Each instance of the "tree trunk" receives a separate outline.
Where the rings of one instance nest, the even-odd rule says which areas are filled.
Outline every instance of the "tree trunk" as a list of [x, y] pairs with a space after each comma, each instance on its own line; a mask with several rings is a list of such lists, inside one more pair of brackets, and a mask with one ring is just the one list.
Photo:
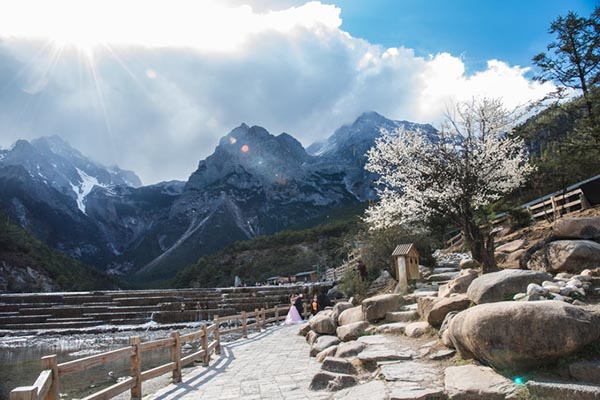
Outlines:
[[473, 218], [465, 218], [462, 225], [462, 233], [468, 248], [471, 252], [473, 259], [482, 265], [482, 272], [486, 273], [498, 271], [494, 255], [494, 245], [493, 236], [491, 233], [485, 234], [482, 230], [473, 220]]

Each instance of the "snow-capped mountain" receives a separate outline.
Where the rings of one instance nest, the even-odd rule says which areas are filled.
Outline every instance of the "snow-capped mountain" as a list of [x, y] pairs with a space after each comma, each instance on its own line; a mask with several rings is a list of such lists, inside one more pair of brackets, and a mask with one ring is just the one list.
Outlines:
[[407, 121], [400, 121], [390, 120], [373, 111], [361, 114], [352, 124], [344, 125], [337, 130], [323, 142], [314, 143], [307, 148], [307, 153], [318, 158], [319, 168], [328, 168], [344, 172], [344, 182], [348, 191], [354, 195], [361, 201], [372, 200], [376, 198], [373, 183], [377, 178], [374, 174], [367, 172], [364, 168], [367, 159], [366, 154], [383, 131], [392, 132], [396, 130], [417, 130], [434, 140], [435, 128], [428, 124], [419, 124]]
[[185, 266], [235, 241], [275, 232], [321, 218], [337, 208], [375, 199], [374, 182], [377, 177], [364, 171], [365, 155], [383, 129], [390, 131], [398, 128], [419, 129], [427, 136], [435, 132], [431, 126], [389, 120], [374, 112], [362, 114], [354, 123], [339, 128], [325, 142], [310, 146], [307, 152], [296, 139], [285, 133], [274, 136], [261, 127], [242, 124], [223, 137], [212, 155], [201, 161], [186, 183], [173, 181], [143, 187], [135, 174], [115, 167], [108, 168], [91, 161], [58, 137], [41, 138], [28, 142], [20, 139], [10, 150], [0, 151], [0, 206], [14, 219], [51, 245], [100, 268], [117, 273], [142, 276], [146, 279], [160, 279], [169, 277]]
[[12, 165], [23, 166], [32, 178], [43, 182], [75, 200], [78, 207], [85, 215], [86, 211], [86, 198], [95, 186], [109, 188], [119, 185], [135, 187], [141, 186], [141, 181], [134, 172], [123, 170], [115, 166], [111, 167], [106, 167], [85, 157], [77, 150], [71, 147], [68, 143], [58, 136], [36, 138], [30, 142], [23, 140], [19, 140], [8, 150], [0, 150], [0, 167]]

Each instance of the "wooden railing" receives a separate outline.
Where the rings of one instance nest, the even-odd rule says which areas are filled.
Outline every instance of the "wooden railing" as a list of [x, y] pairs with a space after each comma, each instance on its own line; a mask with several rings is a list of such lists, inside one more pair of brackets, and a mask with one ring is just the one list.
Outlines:
[[[582, 190], [578, 188], [569, 192], [549, 197], [542, 201], [522, 207], [528, 209], [531, 214], [531, 221], [547, 220], [551, 221], [563, 215], [584, 209], [589, 206]], [[460, 232], [445, 242], [447, 248], [448, 247], [462, 244], [462, 233]], [[493, 226], [497, 226], [508, 219], [505, 213], [491, 221]]]
[[[95, 355], [58, 364], [56, 355], [43, 356], [41, 360], [42, 371], [33, 385], [15, 388], [10, 393], [10, 400], [59, 400], [59, 385], [61, 378], [69, 374], [84, 371], [90, 368], [118, 360], [130, 358], [130, 376], [115, 384], [86, 397], [82, 400], [101, 400], [110, 399], [129, 390], [133, 399], [139, 400], [142, 396], [142, 382], [149, 380], [168, 373], [172, 373], [172, 381], [176, 383], [181, 382], [182, 375], [181, 368], [195, 361], [201, 361], [204, 366], [208, 366], [211, 354], [220, 354], [221, 348], [221, 335], [237, 332], [242, 332], [242, 337], [246, 338], [249, 329], [260, 331], [265, 328], [268, 323], [278, 322], [284, 318], [289, 307], [276, 307], [269, 309], [257, 309], [253, 312], [243, 312], [238, 315], [222, 317], [215, 315], [211, 325], [204, 324], [199, 330], [184, 335], [177, 331], [172, 333], [169, 337], [141, 343], [139, 337], [131, 337], [129, 346]], [[171, 361], [160, 366], [142, 371], [142, 354], [164, 348], [170, 349]], [[201, 349], [191, 354], [182, 357], [181, 348], [184, 343], [201, 340]], [[229, 325], [228, 329], [221, 330], [221, 325], [225, 323]], [[252, 318], [255, 322], [249, 324], [248, 320]], [[237, 326], [231, 328], [232, 323]]]
[[549, 199], [528, 207], [533, 221], [544, 219], [553, 220], [565, 214], [585, 208], [587, 204], [582, 190], [579, 188], [566, 193], [550, 197]]

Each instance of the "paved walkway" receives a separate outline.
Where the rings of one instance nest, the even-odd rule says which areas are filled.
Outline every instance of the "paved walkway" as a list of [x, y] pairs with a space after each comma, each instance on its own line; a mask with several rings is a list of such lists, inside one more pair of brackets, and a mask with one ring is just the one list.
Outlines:
[[248, 338], [222, 344], [221, 355], [214, 355], [209, 366], [185, 370], [182, 383], [170, 385], [147, 397], [154, 400], [189, 399], [211, 399], [220, 400], [244, 398], [245, 400], [264, 399], [326, 399], [332, 395], [327, 392], [312, 392], [308, 388], [313, 376], [321, 367], [315, 359], [308, 356], [309, 348], [304, 337], [297, 335], [298, 326], [271, 326], [261, 333], [250, 334]]

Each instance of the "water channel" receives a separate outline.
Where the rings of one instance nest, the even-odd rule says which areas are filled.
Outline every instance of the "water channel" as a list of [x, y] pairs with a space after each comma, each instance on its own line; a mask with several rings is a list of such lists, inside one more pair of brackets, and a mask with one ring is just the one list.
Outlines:
[[[0, 337], [0, 400], [8, 400], [10, 391], [15, 387], [32, 385], [41, 371], [40, 360], [43, 356], [56, 354], [60, 363], [128, 346], [130, 336], [140, 336], [141, 342], [168, 337], [169, 331], [136, 331], [113, 333], [46, 336]], [[61, 377], [60, 388], [61, 397], [67, 399], [82, 398], [97, 391], [116, 383], [119, 377], [129, 376], [129, 359], [125, 358], [120, 360]], [[170, 361], [170, 353], [168, 348], [142, 353], [142, 364], [144, 371]], [[183, 349], [189, 351], [195, 351], [199, 343], [192, 343], [192, 348]], [[194, 329], [181, 329], [182, 333], [190, 332]]]

